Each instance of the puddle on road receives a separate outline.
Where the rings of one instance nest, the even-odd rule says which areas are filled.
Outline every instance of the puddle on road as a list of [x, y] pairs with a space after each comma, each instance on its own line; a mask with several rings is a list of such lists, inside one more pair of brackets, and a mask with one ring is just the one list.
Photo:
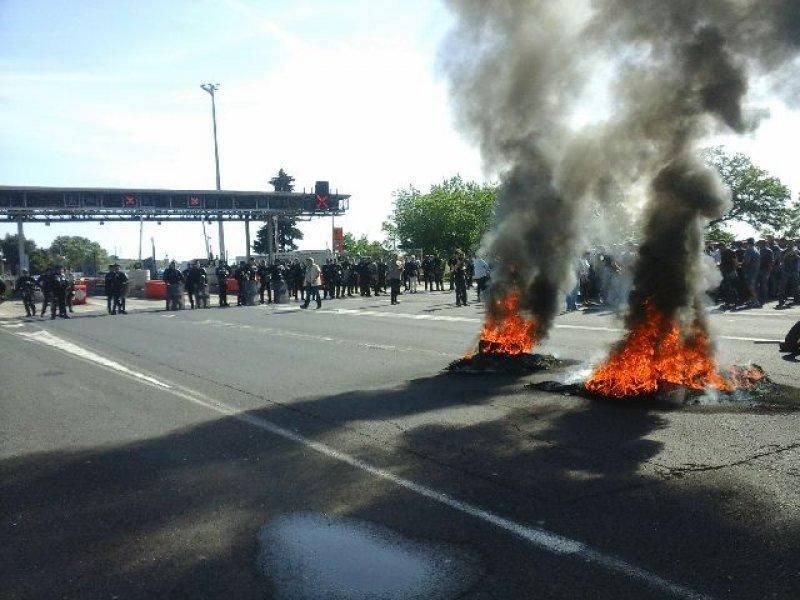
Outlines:
[[411, 541], [385, 528], [353, 519], [311, 514], [300, 514], [277, 519], [263, 528], [259, 534], [259, 567], [273, 585], [274, 598], [298, 600], [310, 599], [365, 600], [447, 599], [456, 597], [472, 585], [478, 571], [478, 561], [466, 553], [443, 544], [430, 544]]

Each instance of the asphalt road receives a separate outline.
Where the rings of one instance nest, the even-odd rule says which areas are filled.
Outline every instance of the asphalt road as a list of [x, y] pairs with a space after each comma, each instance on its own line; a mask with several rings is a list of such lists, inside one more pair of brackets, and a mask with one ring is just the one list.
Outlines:
[[[684, 409], [602, 403], [526, 389], [528, 380], [563, 378], [599, 358], [620, 334], [620, 323], [606, 313], [575, 313], [558, 317], [551, 338], [537, 349], [583, 363], [532, 377], [449, 375], [441, 370], [473, 345], [481, 323], [481, 307], [455, 308], [451, 294], [419, 294], [392, 308], [385, 297], [326, 302], [322, 310], [300, 311], [295, 305], [164, 312], [145, 302], [131, 301], [131, 315], [112, 317], [84, 310], [68, 321], [19, 321], [4, 304], [0, 331], [0, 598], [686, 598], [800, 598], [800, 414], [790, 410], [766, 410], [726, 405]], [[800, 364], [782, 357], [776, 346], [800, 312], [767, 310], [710, 315], [722, 363], [759, 363], [778, 384], [798, 385]]]

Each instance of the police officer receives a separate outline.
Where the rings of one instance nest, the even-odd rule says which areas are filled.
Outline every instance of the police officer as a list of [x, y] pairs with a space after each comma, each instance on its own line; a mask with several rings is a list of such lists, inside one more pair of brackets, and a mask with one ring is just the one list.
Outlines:
[[52, 269], [48, 268], [40, 277], [39, 286], [41, 288], [43, 295], [43, 302], [40, 317], [44, 317], [48, 305], [52, 303], [53, 283], [54, 273]]
[[[207, 275], [204, 269], [200, 267], [199, 263], [195, 261], [188, 270], [186, 277], [186, 288], [189, 295], [191, 309], [194, 309], [196, 304], [199, 309], [204, 302], [205, 292], [205, 287], [207, 284]], [[207, 308], [207, 302], [205, 304]]]
[[108, 271], [104, 277], [105, 292], [107, 299], [107, 310], [108, 314], [112, 314], [112, 308], [115, 312], [116, 308], [114, 301], [113, 291], [115, 283], [114, 278], [114, 264], [108, 266]]
[[67, 308], [69, 313], [73, 313], [73, 302], [75, 294], [75, 278], [72, 270], [67, 266], [64, 274], [68, 284], [66, 299]]
[[323, 289], [323, 299], [328, 299], [329, 297], [333, 297], [334, 288], [332, 258], [327, 258], [325, 264], [320, 267], [321, 271], [321, 278]]
[[28, 270], [22, 270], [21, 276], [16, 280], [15, 287], [16, 290], [21, 293], [26, 312], [26, 317], [32, 317], [36, 316], [36, 308], [34, 300], [34, 295], [36, 287], [36, 282], [29, 274]]
[[259, 303], [263, 305], [265, 302], [264, 296], [266, 291], [267, 297], [267, 303], [272, 303], [272, 291], [270, 283], [270, 269], [265, 259], [261, 261], [257, 268], [257, 275], [259, 283], [259, 295], [260, 299]]
[[457, 250], [453, 258], [452, 267], [452, 280], [455, 288], [456, 296], [456, 306], [465, 306], [468, 304], [467, 299], [467, 274], [468, 270], [467, 261], [464, 254], [461, 250]]
[[51, 277], [51, 281], [50, 285], [51, 289], [51, 320], [56, 319], [56, 311], [61, 318], [69, 319], [66, 308], [66, 298], [67, 290], [69, 285], [61, 266], [57, 266]]
[[120, 264], [114, 264], [112, 267], [112, 314], [126, 314], [126, 300], [125, 302], [128, 280], [127, 275], [121, 271]]
[[208, 275], [204, 267], [203, 267], [196, 261], [195, 266], [196, 272], [194, 276], [195, 278], [195, 290], [196, 300], [198, 307], [209, 308], [209, 294]]
[[238, 283], [237, 302], [237, 306], [242, 306], [246, 304], [245, 297], [246, 289], [246, 284], [248, 277], [248, 269], [245, 261], [240, 261], [239, 266], [234, 270], [234, 277]]
[[227, 280], [230, 276], [231, 272], [225, 261], [221, 260], [215, 271], [218, 285], [219, 305], [221, 307], [228, 307], [229, 305], [227, 299]]
[[190, 304], [190, 308], [193, 309], [195, 308], [194, 299], [195, 301], [194, 292], [194, 283], [190, 276], [190, 266], [187, 266], [187, 268], [183, 270], [182, 274], [184, 279], [185, 291], [187, 292]]
[[163, 274], [163, 279], [167, 285], [167, 289], [166, 310], [177, 310], [181, 308], [181, 302], [182, 292], [180, 286], [184, 280], [184, 276], [176, 267], [175, 261], [172, 261]]

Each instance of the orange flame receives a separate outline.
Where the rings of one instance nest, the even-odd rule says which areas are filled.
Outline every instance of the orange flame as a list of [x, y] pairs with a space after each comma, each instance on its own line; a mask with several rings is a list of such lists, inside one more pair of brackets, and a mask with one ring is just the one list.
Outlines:
[[726, 377], [719, 373], [711, 351], [711, 344], [707, 333], [699, 324], [695, 324], [688, 336], [683, 335], [680, 326], [674, 321], [658, 313], [648, 302], [645, 307], [646, 318], [642, 324], [630, 331], [619, 348], [613, 351], [606, 363], [597, 368], [584, 385], [591, 392], [619, 398], [654, 393], [666, 385], [681, 386], [697, 390], [710, 388], [728, 392], [735, 389], [752, 387], [753, 383], [764, 375], [756, 369], [735, 369]]
[[478, 348], [479, 352], [485, 354], [502, 354], [517, 355], [530, 352], [535, 344], [535, 334], [536, 324], [535, 320], [521, 316], [519, 312], [520, 292], [513, 291], [499, 299], [494, 300], [483, 327]]

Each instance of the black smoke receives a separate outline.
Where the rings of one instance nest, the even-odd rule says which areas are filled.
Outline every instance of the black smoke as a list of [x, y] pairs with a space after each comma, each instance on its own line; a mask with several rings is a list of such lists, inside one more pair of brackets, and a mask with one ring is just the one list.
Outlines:
[[512, 285], [522, 290], [521, 308], [536, 317], [540, 337], [546, 335], [567, 291], [573, 284], [573, 261], [585, 244], [582, 233], [589, 204], [608, 200], [610, 192], [623, 193], [631, 207], [641, 212], [640, 253], [635, 267], [630, 319], [634, 324], [643, 314], [642, 303], [649, 298], [661, 312], [672, 316], [696, 305], [702, 289], [701, 248], [704, 221], [724, 214], [730, 200], [719, 179], [696, 159], [696, 148], [706, 135], [720, 131], [743, 133], [757, 127], [756, 111], [745, 104], [753, 79], [779, 88], [797, 73], [800, 38], [800, 1], [794, 0], [524, 0], [448, 0], [456, 22], [442, 49], [442, 61], [459, 123], [479, 144], [486, 166], [501, 177], [501, 195], [493, 229], [484, 242], [487, 254], [499, 262], [492, 292], [501, 294]]

